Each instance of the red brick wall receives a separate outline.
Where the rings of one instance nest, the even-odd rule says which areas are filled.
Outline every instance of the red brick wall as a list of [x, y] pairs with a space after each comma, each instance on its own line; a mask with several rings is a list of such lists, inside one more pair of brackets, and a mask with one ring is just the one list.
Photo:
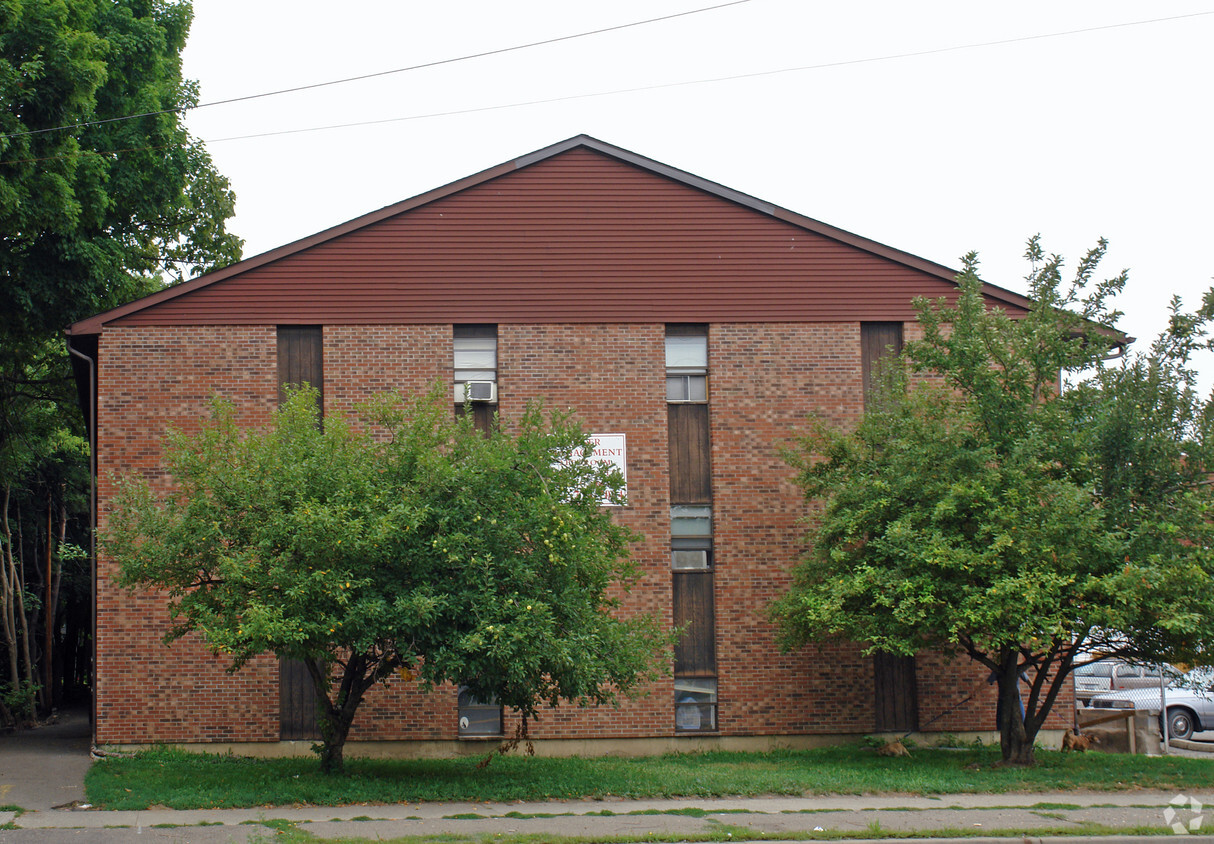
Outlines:
[[450, 325], [413, 325], [363, 326], [332, 325], [323, 327], [323, 340], [325, 392], [325, 414], [353, 414], [355, 404], [379, 393], [396, 392], [411, 395], [424, 393], [437, 381], [450, 383], [452, 363], [452, 329]]
[[[646, 537], [633, 547], [633, 557], [643, 575], [625, 599], [629, 610], [656, 614], [668, 628], [671, 622], [671, 589], [669, 563], [667, 450], [663, 325], [498, 326], [498, 411], [505, 426], [521, 417], [529, 399], [541, 399], [548, 410], [573, 410], [588, 433], [627, 433], [629, 505], [616, 511], [616, 517]], [[457, 739], [456, 691], [448, 687], [424, 696], [413, 684], [394, 678], [386, 689], [376, 689], [356, 719], [350, 739]], [[529, 730], [535, 738], [626, 737], [673, 734], [673, 686], [668, 679], [652, 685], [639, 700], [623, 700], [620, 707], [589, 709], [569, 706], [543, 711]], [[449, 368], [450, 328], [446, 328], [440, 346]], [[328, 336], [326, 331], [326, 386], [338, 378], [328, 364]], [[511, 734], [517, 721], [507, 712], [506, 731]]]
[[[226, 673], [227, 661], [210, 655], [196, 638], [184, 639], [167, 648], [160, 640], [169, 623], [164, 594], [130, 593], [114, 585], [115, 564], [102, 555], [98, 562], [97, 651], [97, 741], [108, 742], [277, 740], [278, 734], [277, 663], [273, 658], [258, 659], [234, 675]], [[168, 488], [161, 459], [165, 433], [171, 425], [190, 432], [208, 415], [210, 398], [217, 393], [234, 402], [242, 419], [265, 424], [277, 400], [275, 330], [273, 326], [108, 329], [101, 337], [98, 376], [98, 415], [99, 509], [103, 526], [116, 475], [143, 475], [158, 489]]]
[[[625, 599], [627, 609], [656, 615], [667, 629], [672, 623], [669, 551], [669, 496], [667, 424], [665, 393], [664, 324], [618, 324], [610, 325], [499, 325], [499, 396], [501, 416], [508, 421], [520, 417], [529, 398], [538, 397], [552, 410], [573, 410], [588, 433], [626, 433], [627, 439], [629, 505], [614, 511], [617, 519], [645, 537], [633, 547], [633, 557], [642, 576]], [[612, 737], [673, 735], [673, 682], [668, 678], [652, 685], [645, 696], [633, 701], [623, 701], [618, 709], [606, 706], [593, 711], [569, 705], [543, 713], [532, 731], [537, 737]]]
[[723, 732], [761, 734], [853, 732], [872, 729], [872, 665], [849, 643], [826, 643], [791, 654], [782, 654], [775, 644], [773, 627], [762, 617], [765, 606], [787, 588], [790, 568], [801, 553], [799, 518], [807, 511], [802, 495], [790, 481], [792, 473], [779, 454], [815, 410], [840, 423], [857, 419], [863, 408], [858, 324], [734, 324], [709, 327], [709, 372], [714, 504], [720, 721]]
[[[863, 409], [858, 324], [713, 324], [709, 333], [709, 374], [715, 532], [715, 595], [721, 734], [730, 735], [865, 733], [874, 729], [872, 661], [850, 643], [830, 642], [783, 654], [762, 609], [788, 585], [790, 568], [800, 553], [804, 502], [779, 454], [813, 410], [841, 423], [857, 420]], [[588, 432], [627, 434], [629, 504], [615, 516], [645, 536], [633, 549], [642, 577], [625, 600], [628, 611], [655, 613], [667, 627], [671, 622], [667, 408], [664, 396], [664, 324], [499, 325], [499, 413], [507, 423], [518, 418], [529, 398], [543, 398], [550, 409], [573, 409]], [[259, 659], [234, 676], [196, 642], [159, 643], [167, 622], [162, 595], [129, 595], [112, 585], [113, 565], [103, 559], [99, 568], [98, 739], [105, 742], [278, 740], [277, 662]], [[162, 486], [161, 444], [166, 426], [195, 427], [213, 391], [235, 401], [244, 421], [264, 425], [276, 403], [275, 328], [254, 327], [108, 329], [101, 339], [99, 418], [102, 511], [113, 488], [110, 473], [142, 473]], [[384, 390], [420, 391], [451, 374], [451, 327], [432, 326], [324, 326], [325, 413], [346, 413], [359, 399]], [[372, 692], [357, 718], [350, 739], [455, 739], [457, 731], [455, 692], [449, 688], [422, 695], [414, 683], [396, 679]], [[963, 657], [950, 663], [924, 653], [917, 660], [921, 726], [934, 730], [990, 729], [994, 720], [994, 696], [982, 670]], [[669, 676], [647, 688], [648, 696], [592, 711], [570, 706], [543, 713], [531, 732], [538, 738], [673, 736], [673, 685]], [[1067, 726], [1070, 701], [1060, 700], [1050, 726]], [[973, 700], [952, 708], [975, 688]]]

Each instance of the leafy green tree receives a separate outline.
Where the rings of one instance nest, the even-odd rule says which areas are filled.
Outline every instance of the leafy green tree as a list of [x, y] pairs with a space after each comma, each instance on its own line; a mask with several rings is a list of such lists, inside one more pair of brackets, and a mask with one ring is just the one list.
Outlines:
[[[973, 255], [967, 257], [956, 304], [917, 302], [924, 338], [907, 346], [902, 362], [887, 368], [879, 402], [852, 431], [817, 423], [791, 456], [801, 485], [815, 508], [810, 529], [811, 549], [796, 571], [793, 587], [771, 607], [789, 647], [826, 636], [846, 636], [874, 650], [910, 655], [925, 647], [961, 652], [989, 668], [999, 687], [999, 725], [1004, 762], [1031, 765], [1034, 740], [1075, 666], [1105, 655], [1152, 662], [1207, 662], [1214, 647], [1214, 524], [1211, 520], [1214, 406], [1197, 395], [1190, 356], [1208, 346], [1205, 329], [1214, 311], [1214, 292], [1196, 314], [1185, 314], [1174, 301], [1171, 327], [1148, 351], [1116, 362], [1105, 358], [1122, 339], [1108, 327], [1118, 316], [1106, 304], [1126, 280], [1091, 281], [1106, 247], [1103, 241], [1080, 262], [1074, 281], [1063, 283], [1059, 256], [1044, 256], [1036, 238], [1029, 242], [1031, 311], [1018, 320], [985, 305]], [[1078, 383], [1061, 390], [1064, 372]]]
[[226, 180], [216, 172], [206, 151], [181, 125], [180, 112], [197, 102], [196, 86], [181, 79], [181, 56], [192, 15], [190, 4], [147, 0], [22, 0], [0, 5], [0, 233], [0, 313], [5, 314], [0, 342], [6, 349], [14, 342], [56, 331], [68, 323], [153, 290], [166, 274], [175, 279], [239, 259], [241, 241], [224, 229], [235, 202]]
[[363, 410], [370, 424], [356, 430], [340, 417], [318, 420], [314, 390], [293, 394], [266, 432], [245, 431], [222, 402], [198, 436], [172, 436], [168, 468], [177, 486], [163, 498], [140, 482], [125, 483], [109, 517], [104, 548], [121, 566], [121, 582], [131, 588], [165, 588], [175, 622], [165, 641], [196, 631], [214, 650], [232, 657], [232, 671], [265, 652], [307, 661], [317, 694], [322, 742], [317, 748], [324, 771], [340, 771], [347, 733], [367, 689], [404, 667], [429, 687], [448, 682], [464, 686], [477, 697], [517, 709], [525, 723], [562, 699], [590, 705], [610, 702], [653, 675], [656, 655], [665, 642], [652, 617], [619, 617], [613, 586], [629, 584], [636, 573], [628, 558], [629, 533], [598, 502], [621, 491], [619, 472], [587, 459], [586, 436], [566, 418], [530, 409], [513, 429], [481, 433], [469, 415], [458, 421], [437, 394], [408, 406], [385, 396]]
[[[2, 519], [13, 537], [3, 548], [14, 582], [39, 583], [46, 547], [79, 538], [89, 515], [83, 497], [53, 493], [46, 479], [62, 467], [30, 457], [57, 453], [55, 444], [83, 434], [61, 330], [71, 322], [156, 290], [162, 284], [238, 260], [242, 242], [225, 229], [235, 203], [228, 182], [215, 171], [206, 149], [182, 127], [180, 112], [198, 101], [194, 84], [182, 79], [180, 57], [192, 16], [190, 3], [161, 0], [8, 0], [0, 4], [0, 490], [7, 492]], [[51, 660], [49, 649], [20, 646], [21, 660]], [[46, 626], [46, 618], [14, 619], [13, 630]], [[45, 507], [58, 511], [65, 501], [72, 502], [48, 531]], [[71, 476], [87, 472], [86, 458], [78, 450]], [[0, 584], [0, 607], [20, 598]], [[6, 664], [13, 656], [6, 630], [0, 642]], [[22, 677], [46, 675], [24, 664]], [[51, 705], [50, 689], [43, 688], [43, 707]], [[33, 638], [47, 642], [46, 629]]]
[[[81, 536], [71, 523], [71, 515], [88, 513], [87, 441], [63, 420], [75, 408], [63, 408], [53, 401], [16, 394], [0, 410], [0, 418], [9, 430], [22, 432], [0, 449], [0, 651], [5, 669], [0, 675], [0, 691], [37, 703], [42, 710], [50, 710], [60, 683], [51, 670], [50, 654], [56, 653], [63, 632], [61, 602], [87, 614], [87, 595], [81, 600], [73, 587], [82, 576], [87, 582], [88, 566], [80, 551]], [[44, 355], [27, 367], [28, 383], [46, 383], [45, 371], [39, 370], [58, 358], [48, 341]], [[0, 707], [0, 724], [21, 722], [35, 716], [33, 711], [7, 716]], [[66, 655], [73, 663], [77, 654]]]

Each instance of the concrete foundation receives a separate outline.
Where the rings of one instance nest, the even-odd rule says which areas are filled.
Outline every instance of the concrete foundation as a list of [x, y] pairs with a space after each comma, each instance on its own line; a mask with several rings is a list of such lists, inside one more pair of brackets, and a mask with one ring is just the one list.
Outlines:
[[[637, 757], [679, 753], [698, 753], [718, 750], [760, 752], [784, 749], [806, 749], [857, 743], [867, 736], [858, 734], [834, 734], [830, 735], [764, 736], [707, 736], [668, 738], [606, 739], [554, 739], [533, 741], [535, 755], [548, 757], [597, 756]], [[501, 737], [453, 741], [353, 741], [346, 744], [344, 753], [347, 758], [454, 758], [489, 754], [502, 742]], [[304, 757], [312, 755], [312, 741], [284, 741], [280, 742], [173, 743], [166, 745], [191, 752], [266, 758]], [[999, 736], [994, 730], [951, 734], [962, 746], [979, 740], [986, 745], [999, 745]], [[1059, 749], [1064, 731], [1043, 729], [1038, 735], [1037, 746], [1047, 749]], [[920, 746], [937, 746], [942, 736], [938, 733], [912, 733], [909, 738]], [[146, 749], [149, 745], [119, 744], [101, 747], [106, 752], [131, 752]], [[879, 736], [890, 740], [905, 738], [901, 733]]]

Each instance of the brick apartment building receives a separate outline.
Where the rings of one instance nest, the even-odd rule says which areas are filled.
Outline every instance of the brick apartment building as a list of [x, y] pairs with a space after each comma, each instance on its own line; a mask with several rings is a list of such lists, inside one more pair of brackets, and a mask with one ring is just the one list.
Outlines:
[[[617, 709], [565, 707], [542, 715], [531, 732], [550, 752], [655, 751], [676, 748], [807, 744], [841, 735], [914, 730], [964, 732], [993, 728], [995, 698], [982, 669], [962, 656], [864, 657], [852, 643], [832, 642], [781, 653], [761, 609], [785, 588], [800, 547], [802, 500], [778, 452], [812, 411], [844, 423], [864, 413], [867, 374], [877, 356], [916, 332], [911, 298], [956, 295], [953, 271], [582, 135], [73, 325], [67, 333], [96, 445], [99, 510], [103, 519], [115, 474], [138, 473], [164, 484], [160, 453], [166, 427], [195, 427], [216, 392], [230, 399], [250, 425], [268, 423], [283, 384], [306, 380], [321, 388], [324, 414], [342, 413], [375, 391], [422, 391], [438, 379], [472, 395], [477, 413], [516, 417], [530, 398], [573, 409], [588, 431], [612, 436], [626, 471], [630, 501], [615, 516], [645, 536], [633, 553], [644, 574], [625, 607], [655, 613], [669, 625], [689, 624], [668, 677]], [[168, 619], [162, 594], [130, 594], [115, 585], [113, 561], [97, 560], [95, 739], [102, 744], [203, 743], [267, 752], [305, 748], [315, 726], [299, 667], [264, 656], [233, 675], [195, 639], [161, 644]], [[424, 694], [402, 678], [373, 692], [355, 720], [349, 751], [430, 753], [480, 749], [475, 740], [512, 730], [511, 713], [461, 698], [455, 688]], [[988, 285], [990, 304], [1022, 314], [1029, 302], [1017, 294]], [[1068, 702], [1060, 701], [1050, 727], [1067, 727]]]

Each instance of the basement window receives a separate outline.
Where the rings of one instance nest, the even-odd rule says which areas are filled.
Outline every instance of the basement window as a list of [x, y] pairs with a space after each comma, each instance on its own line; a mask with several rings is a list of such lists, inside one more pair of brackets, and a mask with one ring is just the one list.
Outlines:
[[698, 678], [676, 677], [674, 683], [676, 712], [675, 717], [676, 732], [698, 732], [715, 731], [717, 727], [717, 680], [713, 678]]
[[502, 706], [492, 702], [487, 703], [480, 701], [461, 686], [458, 698], [458, 733], [461, 738], [498, 737], [503, 734]]

